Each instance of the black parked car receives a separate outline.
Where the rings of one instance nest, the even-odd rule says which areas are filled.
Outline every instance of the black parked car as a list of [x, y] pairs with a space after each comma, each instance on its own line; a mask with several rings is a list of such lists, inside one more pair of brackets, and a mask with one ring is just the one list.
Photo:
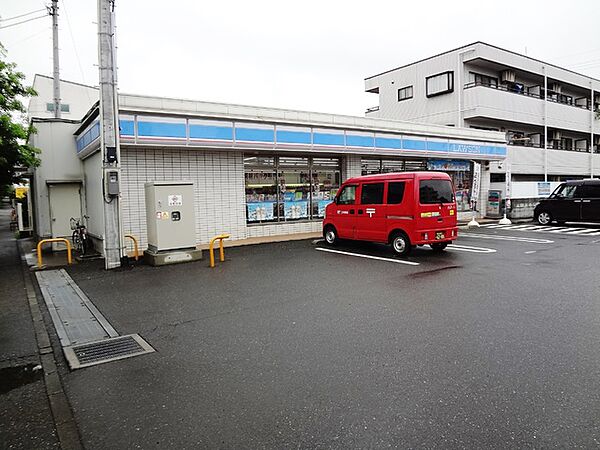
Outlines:
[[534, 211], [535, 220], [542, 225], [547, 225], [554, 221], [560, 224], [567, 222], [596, 222], [600, 223], [600, 180], [590, 179], [591, 180], [572, 181], [561, 183], [549, 197], [541, 201], [536, 207]]

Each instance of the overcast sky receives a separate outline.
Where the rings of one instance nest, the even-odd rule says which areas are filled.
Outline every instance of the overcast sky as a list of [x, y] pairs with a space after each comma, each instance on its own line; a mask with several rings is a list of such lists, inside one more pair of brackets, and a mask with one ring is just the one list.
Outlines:
[[[123, 92], [357, 115], [362, 116], [366, 108], [379, 104], [376, 95], [364, 93], [365, 77], [479, 40], [577, 71], [600, 79], [600, 0], [542, 1], [399, 1], [307, 0], [297, 1], [225, 0], [211, 1], [189, 0], [116, 0], [119, 88]], [[97, 86], [97, 0], [59, 0], [61, 78]], [[35, 73], [52, 75], [51, 17], [0, 30], [0, 41], [7, 48], [9, 60], [16, 62], [31, 82]], [[0, 0], [0, 16], [4, 19], [42, 9], [50, 0]], [[45, 13], [41, 12], [10, 22], [2, 21], [1, 26]]]

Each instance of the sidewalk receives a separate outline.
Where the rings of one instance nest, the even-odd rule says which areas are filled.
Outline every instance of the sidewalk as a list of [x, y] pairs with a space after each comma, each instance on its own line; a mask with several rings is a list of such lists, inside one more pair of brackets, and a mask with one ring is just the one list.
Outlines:
[[48, 399], [43, 373], [40, 367], [40, 358], [26, 293], [22, 268], [14, 232], [9, 231], [10, 210], [0, 206], [0, 435], [1, 448], [32, 449], [45, 449], [60, 448]]

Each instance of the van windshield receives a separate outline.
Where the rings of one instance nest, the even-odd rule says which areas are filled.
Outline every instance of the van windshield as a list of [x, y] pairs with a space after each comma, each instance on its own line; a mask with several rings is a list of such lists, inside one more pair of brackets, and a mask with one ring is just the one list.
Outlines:
[[421, 180], [419, 188], [420, 198], [420, 204], [450, 203], [454, 201], [454, 195], [451, 183], [449, 180], [435, 179], [431, 179], [427, 180]]

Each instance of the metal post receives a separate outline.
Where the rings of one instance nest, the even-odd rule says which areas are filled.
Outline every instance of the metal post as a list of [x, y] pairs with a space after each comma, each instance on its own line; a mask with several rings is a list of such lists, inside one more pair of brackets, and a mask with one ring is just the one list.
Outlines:
[[547, 67], [543, 66], [544, 80], [544, 182], [548, 182], [548, 150], [547, 143], [548, 139], [547, 138], [548, 134], [547, 119], [547, 88], [548, 90], [546, 68]]
[[59, 55], [58, 32], [58, 0], [52, 0], [52, 3], [48, 13], [52, 16], [53, 46], [53, 72], [54, 116], [56, 118], [61, 118], [60, 101], [60, 86]]
[[[120, 155], [118, 121], [118, 101], [116, 87], [116, 67], [114, 55], [114, 0], [98, 0], [98, 36], [100, 108], [102, 172], [105, 187], [109, 170], [118, 173], [120, 166]], [[120, 267], [123, 254], [123, 239], [120, 229], [120, 222], [119, 193], [109, 196], [105, 189], [103, 193], [104, 201], [104, 236], [103, 243], [106, 269], [110, 269]]]
[[591, 123], [590, 128], [590, 178], [594, 179], [594, 93], [593, 84], [590, 80], [590, 119]]

